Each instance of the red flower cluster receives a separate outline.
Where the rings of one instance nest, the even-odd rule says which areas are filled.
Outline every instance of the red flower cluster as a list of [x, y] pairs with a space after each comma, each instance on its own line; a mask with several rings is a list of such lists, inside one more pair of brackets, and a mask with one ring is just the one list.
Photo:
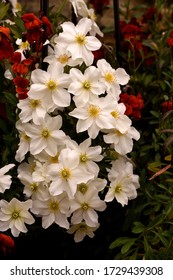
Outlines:
[[169, 38], [167, 38], [167, 44], [169, 47], [173, 47], [173, 29], [170, 34]]
[[11, 41], [10, 36], [10, 29], [7, 27], [0, 26], [0, 60], [10, 58], [12, 54], [14, 51]]
[[37, 52], [42, 50], [43, 45], [48, 38], [49, 37], [53, 34], [52, 26], [49, 20], [46, 16], [41, 16], [43, 17], [39, 18], [32, 13], [27, 13], [22, 16], [22, 19], [24, 23], [24, 25], [27, 31], [26, 38], [26, 39], [32, 46], [32, 48], [34, 44]]
[[162, 108], [162, 112], [165, 113], [171, 110], [173, 110], [173, 100], [171, 100], [163, 102], [161, 106]]
[[123, 104], [127, 107], [126, 108], [125, 114], [132, 117], [136, 120], [139, 120], [141, 117], [141, 110], [144, 106], [144, 102], [142, 97], [140, 93], [139, 92], [136, 96], [128, 94], [129, 93], [121, 93], [120, 96], [120, 102], [125, 103]]
[[6, 254], [11, 254], [14, 250], [15, 245], [14, 241], [11, 237], [4, 234], [0, 233], [0, 255], [2, 254], [4, 256], [8, 255]]
[[89, 3], [92, 4], [93, 7], [97, 14], [102, 14], [103, 11], [106, 6], [110, 5], [110, 0], [89, 0]]

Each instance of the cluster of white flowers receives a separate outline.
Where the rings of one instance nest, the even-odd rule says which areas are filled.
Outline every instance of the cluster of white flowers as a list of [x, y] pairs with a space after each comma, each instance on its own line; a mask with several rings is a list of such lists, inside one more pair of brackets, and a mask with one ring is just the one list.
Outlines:
[[[106, 203], [115, 199], [124, 206], [128, 204], [128, 200], [136, 198], [139, 185], [138, 176], [133, 174], [133, 165], [126, 154], [132, 151], [133, 145], [133, 139], [138, 140], [140, 136], [138, 131], [132, 126], [132, 122], [125, 114], [125, 105], [119, 102], [119, 96], [121, 92], [120, 85], [126, 85], [130, 78], [123, 68], [114, 69], [105, 59], [100, 59], [95, 66], [93, 52], [101, 48], [101, 42], [95, 37], [95, 33], [100, 34], [98, 27], [91, 16], [92, 11], [88, 10], [83, 0], [71, 1], [76, 14], [82, 16], [76, 26], [71, 22], [62, 23], [62, 32], [53, 39], [54, 51], [43, 60], [49, 64], [46, 71], [39, 69], [32, 70], [31, 79], [31, 86], [26, 99], [20, 100], [18, 104], [19, 114], [19, 119], [16, 125], [19, 133], [20, 142], [16, 154], [16, 160], [20, 163], [18, 169], [18, 177], [24, 186], [23, 192], [27, 201], [22, 202], [15, 198], [8, 202], [4, 200], [0, 200], [0, 230], [4, 231], [10, 228], [13, 235], [18, 236], [20, 232], [28, 231], [24, 223], [31, 224], [35, 222], [33, 217], [42, 217], [42, 228], [47, 228], [54, 223], [66, 229], [68, 233], [75, 233], [74, 238], [77, 243], [87, 235], [93, 238], [95, 230], [99, 227], [98, 212], [106, 210]], [[100, 174], [100, 166], [106, 155], [105, 146], [117, 153], [117, 159], [108, 161], [105, 177]], [[6, 172], [13, 166], [9, 164], [0, 174], [0, 191], [3, 192], [10, 187], [9, 177], [4, 177]], [[104, 147], [98, 144], [97, 138], [104, 143]], [[104, 199], [99, 198], [101, 192], [106, 195]], [[68, 131], [65, 124], [68, 124], [72, 131]], [[73, 134], [77, 136], [75, 139], [71, 138]]]

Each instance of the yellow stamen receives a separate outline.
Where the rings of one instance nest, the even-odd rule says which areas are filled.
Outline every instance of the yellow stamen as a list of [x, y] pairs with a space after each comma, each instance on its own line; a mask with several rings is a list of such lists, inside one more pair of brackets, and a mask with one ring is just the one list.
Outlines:
[[77, 34], [75, 38], [77, 43], [81, 45], [85, 45], [86, 43], [86, 36], [81, 34], [78, 34], [78, 36]]
[[88, 112], [90, 116], [95, 118], [99, 115], [100, 111], [101, 111], [99, 107], [95, 105], [90, 105], [88, 109]]
[[55, 90], [57, 88], [57, 84], [56, 81], [52, 80], [49, 80], [46, 85], [47, 85], [48, 89], [51, 91]]
[[116, 78], [115, 77], [111, 72], [107, 72], [105, 75], [105, 80], [109, 83], [113, 83], [114, 82]]
[[91, 83], [88, 81], [84, 81], [83, 84], [83, 88], [86, 90], [90, 90], [91, 88]]
[[43, 129], [41, 133], [42, 137], [45, 138], [49, 138], [50, 134], [49, 130], [47, 129]]
[[61, 178], [65, 180], [69, 179], [71, 175], [71, 171], [67, 168], [63, 168], [65, 169], [60, 170], [60, 174]]

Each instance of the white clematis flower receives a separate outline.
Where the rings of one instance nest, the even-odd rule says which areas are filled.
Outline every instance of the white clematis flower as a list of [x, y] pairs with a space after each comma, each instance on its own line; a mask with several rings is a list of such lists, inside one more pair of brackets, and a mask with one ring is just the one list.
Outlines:
[[90, 173], [83, 168], [79, 166], [79, 156], [77, 151], [67, 148], [60, 151], [59, 162], [60, 163], [56, 164], [49, 165], [48, 169], [48, 173], [52, 182], [50, 185], [49, 189], [51, 194], [54, 195], [58, 195], [62, 193], [64, 191], [66, 191], [69, 197], [69, 198], [73, 198], [75, 193], [77, 189], [77, 185], [83, 182], [85, 183], [90, 179], [94, 178], [94, 175]]
[[4, 193], [5, 190], [10, 188], [11, 183], [12, 181], [11, 182], [11, 177], [10, 175], [6, 175], [6, 174], [9, 170], [15, 166], [14, 164], [9, 164], [1, 168], [0, 169], [0, 193]]
[[98, 228], [100, 224], [98, 222], [97, 226], [93, 227], [88, 226], [84, 221], [78, 224], [72, 224], [69, 230], [67, 231], [69, 234], [73, 234], [74, 232], [74, 239], [76, 243], [81, 241], [83, 240], [85, 236], [90, 236], [88, 237], [93, 238], [95, 236], [94, 231], [96, 231]]
[[47, 228], [52, 224], [55, 223], [61, 227], [68, 229], [69, 227], [69, 223], [67, 219], [69, 215], [69, 200], [66, 194], [62, 192], [62, 194], [55, 196], [51, 196], [50, 193], [47, 199], [43, 201], [39, 200], [35, 200], [33, 201], [33, 205], [31, 211], [35, 214], [41, 216], [42, 216], [42, 227], [46, 229]]
[[87, 66], [89, 66], [93, 63], [94, 59], [94, 56], [92, 52], [97, 50], [101, 48], [101, 43], [96, 37], [87, 35], [87, 34], [91, 29], [92, 25], [92, 21], [87, 18], [83, 18], [77, 23], [76, 27], [72, 22], [65, 22], [61, 25], [63, 30], [63, 32], [59, 34], [59, 44], [63, 47], [64, 47], [71, 53], [72, 57], [72, 59], [83, 59], [83, 60]]
[[131, 152], [133, 147], [133, 140], [131, 139], [139, 140], [140, 136], [139, 132], [133, 127], [131, 126], [123, 133], [122, 134], [119, 130], [115, 129], [110, 130], [107, 134], [103, 136], [104, 142], [112, 145], [116, 152], [122, 155], [124, 155]]
[[28, 200], [24, 202], [22, 202], [15, 198], [14, 198], [9, 202], [2, 200], [0, 202], [0, 231], [5, 231], [11, 228], [11, 232], [14, 237], [18, 237], [20, 233], [21, 232], [25, 233], [28, 231], [25, 225], [25, 223], [30, 225], [34, 223], [34, 219], [32, 215], [30, 214], [28, 210], [32, 207], [32, 200]]
[[112, 94], [116, 100], [119, 100], [119, 96], [121, 92], [120, 87], [120, 85], [126, 85], [128, 82], [130, 78], [130, 77], [123, 68], [118, 68], [115, 70], [105, 59], [101, 59], [97, 61], [97, 66], [101, 73], [101, 77], [100, 81], [106, 85], [106, 89], [107, 93]]
[[73, 224], [77, 224], [83, 221], [84, 220], [88, 226], [95, 227], [98, 223], [98, 215], [96, 211], [104, 211], [106, 208], [106, 203], [99, 198], [98, 194], [94, 191], [90, 189], [90, 191], [88, 191], [85, 193], [84, 194], [79, 191], [75, 194], [75, 198], [72, 200], [71, 201], [71, 211], [73, 214], [71, 220], [71, 221]]
[[96, 67], [92, 66], [91, 66], [86, 69], [84, 73], [77, 69], [73, 68], [70, 71], [70, 77], [72, 82], [71, 82], [69, 86], [68, 91], [74, 95], [74, 101], [77, 107], [79, 106], [80, 107], [85, 106], [92, 97], [94, 95], [98, 96], [105, 92], [105, 85], [100, 82], [99, 81], [100, 76], [100, 72]]
[[66, 107], [70, 105], [71, 98], [70, 95], [67, 90], [70, 80], [70, 78], [68, 74], [64, 73], [64, 69], [63, 65], [57, 62], [55, 62], [48, 66], [47, 72], [40, 69], [36, 69], [32, 71], [31, 78], [32, 83], [30, 89], [28, 93], [28, 96], [32, 99], [42, 99], [43, 105], [44, 103], [51, 112], [55, 109], [55, 105], [61, 107]]
[[59, 115], [53, 118], [48, 115], [47, 115], [44, 120], [40, 123], [40, 125], [31, 124], [27, 124], [26, 130], [26, 134], [30, 137], [30, 153], [33, 155], [39, 154], [40, 152], [44, 150], [46, 152], [51, 156], [55, 156], [57, 153], [58, 145], [62, 143], [66, 138], [66, 137], [65, 133], [61, 130], [60, 130], [62, 123], [62, 119]]
[[112, 123], [112, 117], [110, 113], [111, 112], [112, 104], [111, 106], [110, 101], [107, 97], [99, 98], [96, 97], [91, 99], [93, 100], [89, 102], [84, 106], [86, 107], [78, 107], [76, 108], [71, 112], [68, 114], [78, 119], [77, 125], [76, 127], [77, 133], [82, 132], [87, 130], [90, 137], [90, 138], [95, 139], [97, 136], [100, 130], [106, 129], [110, 129], [114, 128], [113, 124]]

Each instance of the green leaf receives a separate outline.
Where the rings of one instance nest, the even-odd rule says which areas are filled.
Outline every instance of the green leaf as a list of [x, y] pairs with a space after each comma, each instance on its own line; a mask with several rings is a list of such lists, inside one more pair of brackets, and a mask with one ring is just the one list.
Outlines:
[[10, 5], [11, 4], [4, 5], [2, 2], [0, 5], [0, 20], [2, 20], [6, 15], [9, 9]]
[[144, 231], [145, 230], [145, 226], [140, 222], [134, 222], [134, 227], [132, 228], [132, 232], [135, 233], [140, 233]]
[[110, 244], [109, 248], [112, 249], [116, 247], [119, 247], [128, 242], [130, 238], [128, 237], [121, 237], [115, 240], [115, 241]]
[[132, 239], [128, 239], [130, 240], [124, 244], [121, 249], [121, 253], [124, 254], [128, 252], [129, 250], [134, 244], [137, 239], [135, 238], [130, 238]]

